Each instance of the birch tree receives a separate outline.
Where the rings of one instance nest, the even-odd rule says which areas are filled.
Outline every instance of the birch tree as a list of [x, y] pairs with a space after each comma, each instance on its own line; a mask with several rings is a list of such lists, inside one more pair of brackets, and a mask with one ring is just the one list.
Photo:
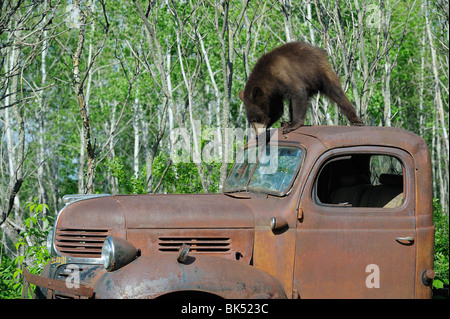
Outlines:
[[159, 123], [159, 127], [156, 132], [154, 141], [148, 151], [146, 158], [146, 167], [147, 177], [146, 188], [149, 193], [152, 191], [152, 170], [153, 162], [158, 150], [161, 141], [165, 133], [167, 113], [168, 107], [179, 126], [183, 126], [183, 122], [182, 117], [175, 106], [173, 93], [171, 85], [170, 76], [171, 70], [167, 66], [167, 60], [164, 58], [170, 53], [170, 49], [164, 50], [160, 41], [157, 35], [157, 26], [159, 10], [159, 5], [150, 1], [149, 2], [145, 12], [140, 5], [137, 0], [133, 0], [137, 13], [144, 24], [147, 42], [146, 50], [149, 54], [143, 54], [140, 56], [134, 51], [129, 43], [128, 44], [134, 55], [144, 66], [151, 76], [155, 84], [161, 91], [163, 98], [160, 102], [162, 105], [161, 109], [162, 119]]
[[[448, 72], [446, 73], [446, 84], [443, 84], [441, 78], [442, 74], [441, 70], [446, 68], [448, 71], [448, 43], [444, 42], [446, 37], [448, 42], [448, 1], [436, 1], [437, 6], [446, 7], [447, 11], [442, 12], [437, 10], [439, 16], [443, 18], [442, 31], [443, 38], [433, 34], [432, 28], [433, 28], [430, 18], [432, 10], [428, 0], [424, 0], [423, 4], [425, 11], [424, 13], [426, 25], [426, 33], [431, 55], [431, 67], [433, 75], [434, 84], [433, 86], [436, 120], [435, 124], [437, 133], [436, 135], [437, 161], [436, 159], [437, 166], [435, 170], [435, 177], [438, 177], [439, 182], [439, 192], [444, 210], [448, 210], [449, 204], [448, 200], [449, 174], [449, 163], [448, 156], [449, 152], [448, 127], [448, 99], [447, 102], [447, 110], [444, 109], [444, 102], [442, 96], [442, 90], [447, 90], [446, 94], [448, 98]], [[437, 55], [437, 46], [439, 45], [446, 54], [446, 66], [442, 67]]]
[[105, 3], [100, 1], [102, 7], [104, 18], [102, 25], [104, 29], [104, 37], [98, 49], [94, 54], [86, 68], [83, 75], [80, 66], [85, 41], [88, 18], [92, 9], [88, 4], [83, 8], [78, 0], [74, 0], [75, 9], [78, 13], [79, 17], [77, 45], [73, 54], [73, 70], [72, 68], [74, 89], [82, 120], [83, 144], [85, 145], [87, 158], [86, 177], [86, 182], [84, 186], [84, 193], [89, 194], [94, 193], [94, 182], [97, 159], [96, 146], [93, 141], [91, 134], [91, 126], [88, 107], [85, 95], [85, 80], [89, 77], [90, 71], [94, 64], [96, 59], [103, 49], [109, 32], [109, 22], [106, 13]]
[[[2, 138], [0, 156], [1, 156], [0, 169], [2, 179], [0, 185], [0, 224], [2, 236], [2, 242], [8, 238], [13, 242], [17, 241], [20, 233], [23, 229], [23, 222], [25, 213], [21, 207], [20, 193], [23, 188], [24, 181], [30, 177], [30, 168], [27, 164], [27, 158], [30, 146], [28, 140], [26, 129], [28, 112], [33, 100], [40, 100], [39, 95], [45, 87], [35, 86], [33, 82], [27, 79], [27, 67], [34, 63], [39, 53], [44, 51], [50, 38], [54, 36], [54, 29], [49, 24], [55, 13], [45, 8], [39, 8], [38, 3], [26, 4], [19, 1], [15, 3], [8, 1], [0, 4], [0, 63], [0, 119], [0, 125], [6, 138]], [[25, 241], [30, 245], [34, 244], [34, 239], [26, 236]], [[3, 152], [3, 140], [6, 144], [6, 153]], [[7, 252], [14, 252], [11, 248], [6, 246]], [[42, 168], [42, 162], [37, 164], [38, 169]], [[23, 248], [18, 248], [18, 254], [22, 253]], [[2, 33], [7, 30], [6, 38]], [[39, 190], [43, 193], [43, 186]], [[40, 18], [35, 18], [37, 13]], [[7, 164], [3, 164], [6, 158]]]
[[[196, 84], [200, 74], [200, 68], [203, 61], [201, 53], [200, 44], [198, 40], [198, 24], [200, 24], [202, 19], [197, 15], [198, 3], [193, 6], [185, 6], [183, 10], [178, 9], [173, 1], [169, 7], [174, 20], [176, 37], [176, 44], [179, 64], [183, 80], [187, 93], [187, 102], [192, 135], [192, 160], [196, 165], [202, 185], [204, 194], [209, 192], [209, 183], [202, 165], [200, 137], [201, 133], [196, 123], [201, 122], [193, 116], [194, 93], [196, 88]], [[189, 60], [191, 55], [195, 56], [194, 66], [190, 66]], [[187, 48], [195, 48], [196, 51], [187, 52]], [[182, 40], [186, 37], [186, 41]]]
[[[48, 28], [50, 22], [44, 19], [50, 19], [55, 15], [46, 10], [42, 10], [42, 23], [36, 22], [34, 14], [38, 7], [37, 2], [27, 7], [21, 2], [14, 3], [7, 1], [4, 5], [7, 13], [1, 16], [0, 31], [6, 29], [10, 30], [5, 42], [1, 47], [1, 62], [2, 70], [0, 70], [0, 99], [3, 103], [0, 109], [4, 111], [3, 118], [6, 138], [8, 163], [7, 176], [8, 184], [6, 192], [2, 190], [1, 203], [0, 226], [4, 223], [11, 212], [15, 207], [14, 217], [17, 222], [16, 225], [20, 225], [21, 218], [20, 205], [18, 194], [25, 178], [26, 171], [24, 164], [26, 157], [25, 138], [25, 117], [27, 110], [27, 103], [30, 99], [35, 98], [39, 89], [34, 90], [23, 75], [27, 67], [35, 60], [47, 38], [46, 28]], [[37, 27], [32, 30], [28, 29], [28, 24], [33, 24]]]
[[[217, 36], [219, 44], [223, 89], [223, 94], [221, 118], [222, 130], [221, 138], [222, 156], [222, 163], [220, 173], [219, 191], [222, 192], [224, 183], [227, 176], [229, 159], [225, 157], [232, 141], [230, 141], [226, 131], [229, 127], [231, 99], [234, 71], [234, 65], [236, 56], [235, 49], [235, 44], [236, 38], [244, 22], [244, 18], [249, 2], [248, 0], [242, 2], [242, 5], [237, 8], [232, 7], [230, 12], [231, 1], [219, 1], [204, 3], [203, 8], [204, 13]], [[209, 9], [212, 8], [213, 15], [210, 19]]]

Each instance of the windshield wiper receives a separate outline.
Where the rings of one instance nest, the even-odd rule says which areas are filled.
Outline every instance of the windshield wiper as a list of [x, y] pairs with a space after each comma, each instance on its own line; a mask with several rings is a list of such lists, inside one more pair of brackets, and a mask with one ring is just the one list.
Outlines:
[[239, 191], [234, 191], [236, 192], [224, 192], [225, 195], [235, 198], [244, 199], [251, 199], [251, 196], [246, 194], [244, 194]]

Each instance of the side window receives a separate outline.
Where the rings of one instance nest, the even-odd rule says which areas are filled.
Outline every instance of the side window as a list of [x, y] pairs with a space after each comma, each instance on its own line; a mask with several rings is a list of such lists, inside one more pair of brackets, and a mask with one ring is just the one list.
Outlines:
[[353, 154], [351, 155], [339, 156], [329, 159], [322, 167], [315, 183], [315, 195], [316, 200], [319, 204], [352, 207], [366, 207], [393, 208], [401, 206], [405, 197], [403, 181], [403, 167], [400, 161], [396, 157], [388, 155], [360, 154]]

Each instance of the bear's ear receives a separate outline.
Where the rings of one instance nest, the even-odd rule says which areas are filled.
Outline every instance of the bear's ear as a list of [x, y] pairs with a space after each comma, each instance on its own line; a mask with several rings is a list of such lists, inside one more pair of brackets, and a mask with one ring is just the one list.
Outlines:
[[253, 99], [255, 99], [260, 96], [263, 96], [264, 94], [261, 88], [262, 87], [257, 86], [254, 86], [252, 90], [252, 95]]
[[244, 91], [240, 91], [239, 93], [239, 97], [242, 101], [243, 103], [244, 101]]

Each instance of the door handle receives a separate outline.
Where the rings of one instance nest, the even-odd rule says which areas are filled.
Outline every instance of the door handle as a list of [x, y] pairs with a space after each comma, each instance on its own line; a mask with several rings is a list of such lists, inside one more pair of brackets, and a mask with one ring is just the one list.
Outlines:
[[412, 237], [396, 237], [396, 241], [402, 244], [409, 244], [409, 245], [413, 243], [414, 241], [414, 237], [410, 236]]

